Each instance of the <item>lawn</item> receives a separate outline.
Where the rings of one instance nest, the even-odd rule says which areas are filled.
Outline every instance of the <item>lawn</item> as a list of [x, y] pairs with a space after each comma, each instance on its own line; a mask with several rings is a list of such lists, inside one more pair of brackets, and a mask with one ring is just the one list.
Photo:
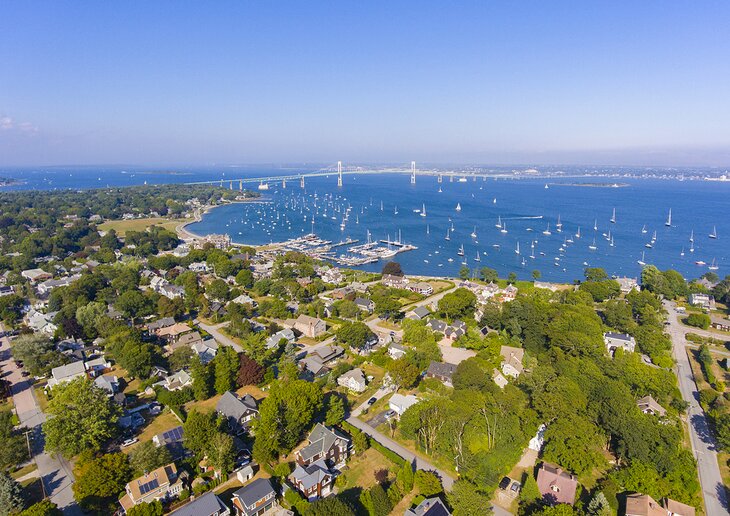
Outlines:
[[[200, 412], [206, 412], [213, 411], [221, 397], [221, 395], [215, 395], [208, 399], [201, 401], [191, 401], [184, 406], [187, 413], [194, 409]], [[255, 398], [259, 402], [264, 398], [268, 396], [268, 393], [263, 391], [256, 386], [251, 385], [239, 388], [236, 392], [241, 397], [249, 394]]]
[[373, 448], [370, 448], [360, 455], [352, 457], [347, 464], [347, 468], [342, 473], [338, 479], [338, 487], [341, 491], [352, 488], [357, 487], [364, 490], [372, 486], [376, 483], [375, 475], [377, 471], [385, 469], [389, 470], [388, 478], [390, 480], [395, 479], [394, 464], [378, 451]]
[[119, 236], [124, 236], [127, 231], [143, 231], [153, 225], [160, 226], [171, 231], [175, 231], [175, 229], [179, 224], [190, 221], [183, 219], [170, 219], [159, 217], [153, 217], [151, 218], [144, 218], [128, 220], [112, 220], [104, 222], [99, 226], [99, 230], [107, 231], [114, 229]]
[[353, 408], [358, 406], [372, 396], [380, 386], [384, 375], [384, 370], [377, 366], [365, 363], [360, 366], [366, 376], [373, 376], [373, 380], [368, 383], [368, 386], [364, 392], [358, 395], [357, 395], [347, 393], [351, 400], [351, 404]]
[[134, 449], [140, 443], [151, 440], [153, 436], [182, 424], [170, 410], [166, 408], [162, 413], [155, 417], [146, 425], [141, 433], [137, 436], [139, 443], [133, 445], [122, 449], [123, 452], [128, 453]]
[[48, 405], [48, 398], [45, 393], [44, 388], [47, 382], [43, 381], [33, 385], [34, 395], [38, 403], [40, 410], [45, 412]]
[[37, 470], [38, 468], [36, 463], [33, 462], [9, 474], [13, 479], [17, 479]]

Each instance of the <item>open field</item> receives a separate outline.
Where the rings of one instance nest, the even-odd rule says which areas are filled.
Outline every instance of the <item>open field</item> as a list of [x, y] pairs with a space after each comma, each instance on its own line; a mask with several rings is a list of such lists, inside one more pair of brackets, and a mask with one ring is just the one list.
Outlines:
[[160, 226], [171, 231], [175, 231], [175, 229], [179, 224], [190, 221], [185, 219], [170, 219], [159, 217], [153, 217], [151, 218], [144, 218], [128, 220], [112, 220], [104, 222], [99, 226], [99, 230], [107, 231], [114, 229], [119, 236], [124, 236], [127, 231], [143, 231], [153, 225]]
[[344, 490], [355, 487], [363, 488], [363, 490], [375, 485], [376, 481], [375, 474], [380, 470], [389, 470], [388, 477], [391, 480], [395, 478], [394, 464], [378, 451], [373, 448], [370, 448], [360, 455], [353, 456], [348, 463], [346, 469], [338, 479], [338, 486], [340, 490]]

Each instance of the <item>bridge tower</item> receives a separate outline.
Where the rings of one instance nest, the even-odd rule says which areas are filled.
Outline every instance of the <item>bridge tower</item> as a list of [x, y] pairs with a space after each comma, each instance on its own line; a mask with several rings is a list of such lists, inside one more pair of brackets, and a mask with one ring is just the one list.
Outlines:
[[442, 174], [439, 174], [437, 180], [438, 183], [442, 183], [443, 181], [443, 179]]
[[342, 173], [342, 162], [340, 161], [338, 161], [338, 180], [337, 185], [338, 187], [342, 187], [343, 186]]
[[450, 174], [449, 177], [449, 182], [453, 183], [453, 174]]
[[411, 173], [410, 184], [416, 185], [416, 162], [412, 160], [411, 165]]
[[286, 179], [282, 180], [282, 189], [286, 189], [286, 180], [284, 180]]
[[242, 191], [243, 190], [243, 186], [241, 185], [243, 185], [242, 180], [239, 180], [239, 191]]
[[302, 175], [300, 179], [300, 187], [303, 188], [305, 187], [305, 179], [303, 175]]
[[222, 189], [223, 185], [223, 181], [221, 178], [220, 182], [220, 186]]
[[233, 190], [233, 181], [230, 181], [229, 188], [231, 190]]

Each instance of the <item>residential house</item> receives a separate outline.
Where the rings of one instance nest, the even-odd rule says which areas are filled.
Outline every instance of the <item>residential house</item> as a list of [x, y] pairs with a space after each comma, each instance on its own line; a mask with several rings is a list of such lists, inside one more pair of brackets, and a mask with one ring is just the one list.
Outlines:
[[353, 288], [349, 286], [344, 287], [335, 289], [331, 292], [330, 297], [335, 300], [354, 300], [356, 294]]
[[210, 269], [207, 263], [203, 262], [192, 262], [188, 267], [188, 269], [194, 272], [199, 273], [208, 273]]
[[437, 497], [423, 499], [417, 507], [411, 509], [407, 509], [404, 513], [404, 516], [451, 516], [451, 514], [446, 507], [441, 499]]
[[192, 347], [197, 344], [203, 342], [202, 337], [198, 331], [193, 331], [181, 335], [178, 337], [170, 344], [168, 346], [170, 352], [182, 347]]
[[524, 355], [524, 349], [510, 346], [501, 346], [500, 353], [504, 361], [501, 368], [502, 369], [502, 373], [509, 377], [516, 378], [523, 372], [524, 368], [522, 362]]
[[494, 368], [492, 377], [494, 382], [501, 388], [503, 389], [508, 383], [508, 381], [505, 377], [499, 370], [495, 369]]
[[388, 349], [388, 353], [390, 357], [396, 360], [401, 358], [405, 356], [408, 350], [401, 344], [394, 342], [389, 345]]
[[112, 364], [106, 360], [103, 356], [86, 361], [84, 365], [88, 373], [92, 378], [98, 376], [111, 369]]
[[408, 280], [403, 276], [399, 276], [384, 274], [381, 279], [381, 283], [388, 287], [395, 288], [406, 288], [408, 284]]
[[514, 285], [511, 284], [501, 291], [501, 302], [509, 302], [513, 301], [516, 297], [518, 290]]
[[338, 284], [344, 281], [344, 276], [340, 270], [340, 269], [333, 267], [324, 271], [321, 275], [322, 280], [326, 283], [334, 284]]
[[336, 466], [343, 464], [349, 456], [351, 444], [349, 437], [337, 430], [318, 423], [307, 438], [307, 444], [295, 454], [295, 459], [297, 463], [304, 466], [320, 460], [324, 460]]
[[342, 386], [354, 392], [361, 393], [367, 388], [367, 380], [363, 371], [359, 368], [355, 368], [341, 375], [337, 380], [338, 385]]
[[37, 269], [30, 269], [22, 271], [21, 274], [22, 277], [28, 279], [31, 283], [35, 283], [46, 280], [52, 278], [51, 274], [41, 269], [35, 268]]
[[180, 371], [168, 376], [162, 381], [155, 384], [156, 385], [160, 385], [171, 391], [181, 390], [185, 387], [192, 385], [192, 379], [188, 373], [184, 370], [180, 370]]
[[723, 331], [730, 332], [730, 319], [726, 319], [714, 316], [711, 317], [711, 322], [710, 326], [715, 329]]
[[164, 317], [148, 324], [146, 326], [148, 333], [153, 334], [157, 334], [158, 331], [172, 326], [175, 324], [175, 319], [172, 317]]
[[207, 338], [209, 339], [199, 341], [194, 343], [191, 347], [193, 351], [197, 354], [200, 360], [203, 364], [208, 364], [214, 359], [218, 349], [218, 344], [213, 338]]
[[118, 377], [114, 375], [102, 375], [95, 378], [94, 383], [95, 386], [102, 389], [106, 391], [110, 397], [115, 395], [118, 391], [119, 387]]
[[261, 516], [271, 510], [277, 505], [276, 500], [276, 492], [270, 480], [266, 478], [259, 478], [241, 488], [234, 492], [232, 502], [237, 516]]
[[344, 353], [344, 349], [340, 346], [336, 345], [325, 345], [317, 348], [309, 352], [307, 356], [316, 356], [325, 364], [336, 360], [340, 358]]
[[619, 277], [615, 279], [619, 284], [621, 292], [626, 294], [630, 293], [633, 289], [639, 290], [639, 287], [637, 278]]
[[453, 342], [462, 336], [466, 334], [467, 330], [467, 326], [464, 322], [459, 320], [455, 320], [451, 325], [447, 326], [444, 332], [444, 336]]
[[4, 286], [0, 286], [0, 297], [5, 296], [11, 295], [15, 293], [14, 287], [10, 286], [8, 286], [2, 285]]
[[230, 391], [226, 391], [219, 400], [216, 406], [216, 410], [221, 416], [225, 418], [230, 431], [237, 434], [247, 431], [249, 425], [252, 420], [258, 417], [259, 412], [256, 400], [249, 393], [242, 397]]
[[77, 280], [82, 276], [78, 274], [70, 276], [64, 277], [57, 279], [49, 279], [42, 282], [37, 285], [36, 290], [40, 296], [44, 296], [48, 294], [55, 288], [68, 286]]
[[603, 335], [605, 345], [609, 354], [613, 355], [616, 349], [620, 348], [629, 352], [634, 352], [636, 346], [636, 342], [633, 336], [623, 333], [608, 332]]
[[292, 321], [289, 325], [290, 327], [307, 337], [314, 338], [318, 337], [326, 332], [326, 323], [321, 319], [305, 315], [300, 315], [297, 319]]
[[320, 459], [308, 465], [297, 464], [295, 469], [288, 478], [294, 487], [309, 501], [313, 501], [328, 496], [332, 491], [332, 486], [334, 485], [335, 475], [331, 470], [324, 459]]
[[422, 295], [429, 296], [433, 294], [433, 287], [429, 283], [425, 282], [416, 282], [412, 283], [409, 283], [406, 288], [412, 291]]
[[169, 516], [230, 516], [230, 510], [213, 491], [209, 491], [204, 494], [196, 498], [192, 501], [170, 513]]
[[86, 378], [86, 369], [83, 361], [71, 362], [71, 363], [56, 367], [52, 369], [52, 376], [47, 383], [48, 387], [53, 387], [73, 380], [77, 378]]
[[423, 320], [427, 318], [432, 312], [425, 306], [418, 306], [413, 310], [409, 316], [410, 318], [418, 320]]
[[715, 308], [715, 300], [713, 296], [707, 294], [701, 293], [694, 293], [689, 295], [688, 299], [688, 303], [692, 306], [698, 306], [705, 309], [710, 309], [710, 310]]
[[155, 334], [160, 338], [170, 341], [177, 339], [180, 336], [194, 330], [186, 324], [182, 323], [175, 323], [168, 326], [164, 326], [155, 330]]
[[426, 372], [426, 377], [431, 378], [435, 378], [440, 381], [445, 385], [449, 387], [453, 387], [452, 379], [457, 366], [453, 364], [431, 361], [428, 369]]
[[637, 493], [626, 496], [626, 505], [625, 516], [695, 516], [695, 508], [670, 499], [665, 498], [661, 504], [654, 500], [651, 496]]
[[242, 294], [230, 301], [237, 304], [246, 305], [246, 304], [250, 305], [255, 308], [257, 306], [257, 302], [252, 298], [246, 294]]
[[267, 339], [266, 344], [266, 349], [273, 349], [277, 348], [282, 340], [285, 340], [290, 343], [295, 341], [296, 337], [294, 333], [291, 329], [287, 328], [280, 331], [272, 335]]
[[565, 471], [557, 465], [543, 462], [538, 471], [537, 478], [537, 485], [544, 501], [550, 505], [565, 504], [574, 505], [578, 483], [577, 477]]
[[662, 417], [666, 415], [666, 411], [652, 396], [648, 395], [637, 400], [637, 405], [642, 412], [646, 414], [657, 415]]
[[420, 401], [417, 397], [411, 394], [406, 395], [402, 395], [398, 393], [394, 393], [391, 397], [389, 401], [389, 405], [390, 409], [394, 411], [399, 417], [403, 415], [407, 409], [414, 405]]
[[354, 302], [362, 312], [363, 311], [370, 313], [374, 312], [375, 304], [372, 300], [360, 297], [357, 298], [355, 298]]
[[27, 326], [37, 333], [44, 333], [48, 335], [53, 335], [57, 329], [57, 326], [52, 322], [53, 318], [50, 314], [44, 314], [32, 308], [26, 313], [25, 319]]
[[156, 500], [166, 500], [177, 497], [183, 488], [183, 484], [178, 475], [177, 469], [175, 464], [171, 463], [146, 474], [126, 484], [125, 489], [125, 494], [119, 501], [125, 512], [137, 505], [141, 503], [150, 503]]
[[186, 452], [183, 444], [184, 434], [183, 426], [176, 426], [153, 436], [152, 441], [156, 447], [166, 447], [174, 460], [184, 457]]

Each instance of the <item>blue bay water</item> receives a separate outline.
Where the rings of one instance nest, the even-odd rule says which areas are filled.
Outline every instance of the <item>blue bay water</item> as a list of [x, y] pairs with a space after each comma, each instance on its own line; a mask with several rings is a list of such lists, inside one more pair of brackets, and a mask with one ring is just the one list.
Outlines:
[[[236, 243], [260, 244], [289, 239], [312, 231], [311, 216], [316, 193], [320, 212], [313, 229], [319, 237], [337, 242], [348, 237], [365, 241], [368, 229], [373, 239], [398, 238], [399, 230], [403, 240], [419, 248], [396, 256], [408, 274], [456, 275], [462, 263], [457, 251], [463, 244], [468, 267], [488, 266], [497, 269], [502, 276], [515, 271], [520, 278], [529, 279], [536, 268], [546, 281], [571, 281], [582, 276], [584, 264], [605, 268], [610, 274], [639, 276], [641, 267], [637, 262], [645, 252], [644, 262], [663, 268], [675, 268], [689, 278], [701, 276], [709, 267], [696, 265], [695, 261], [717, 262], [719, 276], [730, 274], [730, 183], [644, 179], [616, 179], [628, 187], [618, 188], [566, 186], [573, 182], [607, 183], [606, 178], [494, 180], [461, 183], [444, 180], [441, 194], [435, 177], [418, 176], [417, 185], [410, 185], [408, 175], [383, 174], [375, 175], [345, 175], [343, 188], [336, 187], [336, 176], [307, 179], [305, 190], [290, 182], [284, 190], [279, 183], [272, 183], [263, 204], [233, 204], [211, 210], [200, 223], [191, 224], [188, 229], [198, 234], [227, 232]], [[175, 168], [175, 173], [139, 167], [112, 166], [108, 167], [64, 167], [0, 169], [0, 176], [20, 179], [24, 184], [5, 187], [1, 190], [36, 189], [74, 189], [202, 181], [302, 173], [316, 168], [240, 167]], [[344, 231], [340, 229], [342, 213], [331, 219], [333, 206], [343, 209], [350, 204], [352, 210]], [[499, 216], [507, 225], [507, 235], [494, 226]], [[690, 231], [695, 230], [695, 252], [690, 254]], [[362, 266], [367, 270], [380, 271], [383, 262]], [[657, 240], [651, 249], [644, 247], [656, 230]], [[613, 248], [602, 235], [610, 230], [614, 240]], [[574, 240], [562, 254], [559, 249], [568, 237]], [[444, 238], [452, 222], [455, 230], [448, 242]], [[563, 233], [555, 232], [558, 214], [563, 225]], [[412, 211], [426, 205], [427, 217]], [[672, 208], [672, 227], [663, 225]], [[715, 225], [718, 239], [707, 238]], [[530, 243], [535, 242], [534, 260], [530, 258]], [[616, 224], [608, 222], [615, 207]], [[542, 235], [549, 222], [552, 235]], [[327, 219], [321, 213], [324, 206], [329, 205]], [[589, 249], [595, 235], [597, 250]], [[574, 238], [579, 225], [582, 239]], [[519, 241], [521, 255], [514, 253]], [[482, 261], [474, 262], [478, 250]], [[599, 230], [592, 231], [595, 219]], [[463, 210], [454, 210], [458, 202]], [[476, 240], [469, 235], [476, 230]]]

